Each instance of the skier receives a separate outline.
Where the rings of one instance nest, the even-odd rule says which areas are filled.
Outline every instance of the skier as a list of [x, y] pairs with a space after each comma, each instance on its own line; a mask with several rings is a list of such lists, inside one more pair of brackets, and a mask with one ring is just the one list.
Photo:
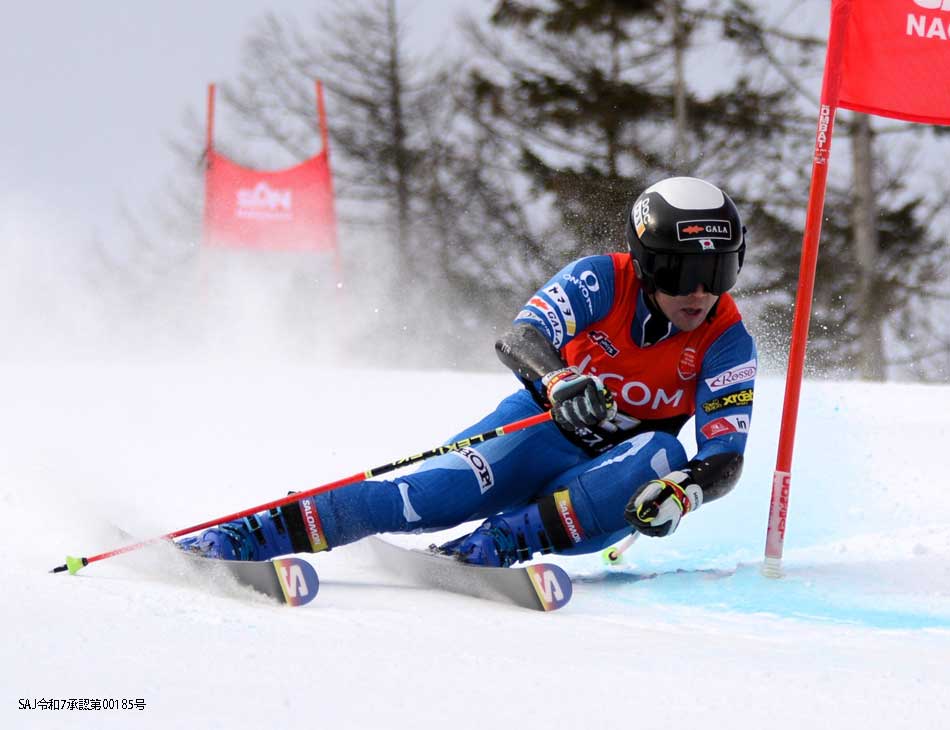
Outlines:
[[[414, 473], [391, 480], [364, 481], [216, 527], [180, 541], [181, 547], [209, 557], [257, 561], [293, 552], [315, 552], [343, 545], [376, 533], [438, 531], [472, 520], [485, 520], [475, 531], [438, 548], [468, 563], [505, 567], [539, 553], [575, 554], [597, 551], [636, 531], [653, 537], [673, 534], [684, 515], [728, 493], [739, 479], [750, 422], [757, 362], [755, 346], [728, 291], [736, 282], [745, 254], [745, 230], [734, 202], [720, 188], [697, 178], [672, 177], [647, 188], [632, 204], [625, 227], [629, 252], [585, 257], [568, 264], [531, 297], [496, 345], [498, 356], [525, 386], [501, 401], [490, 415], [452, 438], [452, 442], [552, 409], [552, 421], [431, 459]], [[690, 460], [676, 435], [695, 413], [696, 455]]]

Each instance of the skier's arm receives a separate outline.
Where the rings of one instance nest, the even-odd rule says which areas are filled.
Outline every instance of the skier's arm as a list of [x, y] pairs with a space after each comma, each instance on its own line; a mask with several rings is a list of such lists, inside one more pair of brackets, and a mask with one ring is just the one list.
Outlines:
[[702, 502], [709, 502], [718, 499], [731, 491], [741, 475], [744, 459], [743, 454], [735, 452], [724, 452], [715, 454], [707, 458], [693, 458], [681, 471], [687, 475], [689, 481], [699, 486], [702, 491]]
[[616, 414], [616, 406], [610, 393], [596, 376], [582, 373], [568, 366], [560, 350], [593, 323], [607, 315], [613, 305], [614, 261], [610, 256], [593, 256], [579, 259], [564, 267], [530, 298], [515, 318], [512, 327], [499, 338], [495, 346], [500, 360], [546, 405], [551, 404], [553, 418], [560, 428], [570, 432], [589, 427], [610, 419]]
[[639, 532], [656, 537], [668, 535], [675, 531], [682, 516], [697, 509], [704, 503], [720, 498], [732, 490], [742, 472], [743, 454], [734, 452], [721, 452], [704, 459], [694, 458], [684, 467], [643, 485], [629, 500], [624, 515], [627, 522]]
[[564, 368], [566, 364], [559, 352], [543, 333], [530, 324], [515, 323], [510, 330], [504, 333], [495, 344], [496, 353], [503, 364], [510, 369], [523, 381], [533, 382], [542, 378], [545, 374]]
[[726, 332], [707, 351], [697, 386], [696, 436], [699, 449], [697, 455], [682, 468], [644, 485], [631, 498], [625, 511], [625, 519], [638, 531], [651, 536], [666, 536], [674, 531], [683, 515], [730, 492], [741, 475], [744, 451], [751, 418], [757, 360], [753, 341], [740, 321]]
[[614, 296], [614, 260], [609, 256], [586, 256], [568, 264], [532, 295], [514, 318], [513, 329], [503, 335], [496, 346], [503, 362], [522, 378], [536, 380], [553, 369], [565, 367], [559, 351], [593, 324], [607, 316], [613, 306]]
[[610, 256], [600, 255], [581, 258], [567, 265], [531, 296], [514, 318], [512, 328], [503, 334], [496, 343], [496, 351], [502, 362], [526, 383], [536, 383], [546, 374], [565, 368], [566, 364], [559, 350], [594, 323], [606, 316], [613, 306], [614, 292], [614, 262]]
[[540, 386], [536, 391], [542, 394], [544, 402], [551, 406], [553, 420], [563, 431], [572, 432], [614, 419], [617, 413], [616, 404], [611, 393], [597, 376], [579, 373], [575, 368], [567, 366], [560, 354], [540, 332], [530, 325], [516, 324], [513, 329], [501, 337], [496, 344], [496, 350], [503, 363], [508, 367], [530, 388], [540, 379]]

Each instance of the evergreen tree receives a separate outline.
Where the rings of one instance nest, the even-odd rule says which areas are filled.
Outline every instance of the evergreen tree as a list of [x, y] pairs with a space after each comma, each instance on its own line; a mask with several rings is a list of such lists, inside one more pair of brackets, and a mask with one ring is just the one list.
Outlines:
[[476, 39], [485, 53], [472, 76], [471, 95], [499, 135], [509, 140], [512, 162], [528, 177], [532, 195], [548, 199], [558, 221], [549, 234], [569, 256], [621, 246], [625, 210], [634, 192], [669, 174], [690, 174], [712, 178], [739, 196], [748, 185], [728, 185], [733, 179], [765, 169], [792, 114], [785, 89], [758, 90], [751, 74], [740, 67], [733, 79], [717, 78], [706, 91], [695, 87], [682, 69], [690, 49], [705, 44], [700, 53], [709, 54], [707, 45], [715, 40], [716, 54], [727, 58], [729, 40], [722, 32], [722, 16], [712, 12], [719, 3], [596, 0], [580, 3], [570, 0], [547, 3], [500, 0], [491, 18], [492, 27], [506, 34], [476, 33]]

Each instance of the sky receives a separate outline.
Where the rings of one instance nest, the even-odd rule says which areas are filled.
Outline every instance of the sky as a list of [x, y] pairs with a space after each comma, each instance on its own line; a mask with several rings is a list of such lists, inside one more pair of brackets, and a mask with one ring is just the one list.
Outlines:
[[[269, 12], [310, 23], [315, 8], [336, 6], [336, 2], [296, 0], [210, 0], [206, 2], [76, 2], [41, 0], [4, 9], [4, 21], [0, 26], [0, 83], [4, 111], [0, 118], [0, 210], [6, 218], [13, 215], [62, 230], [108, 233], [113, 231], [121, 202], [138, 211], [171, 180], [177, 163], [167, 141], [181, 132], [187, 107], [203, 117], [207, 83], [232, 80], [237, 74], [242, 43], [254, 21]], [[485, 3], [460, 0], [406, 0], [403, 5], [416, 43], [434, 45], [441, 41], [459, 10]]]

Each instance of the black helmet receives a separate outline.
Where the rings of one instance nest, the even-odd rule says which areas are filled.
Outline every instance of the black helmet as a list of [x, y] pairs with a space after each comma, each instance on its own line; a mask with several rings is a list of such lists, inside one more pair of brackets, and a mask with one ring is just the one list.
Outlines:
[[673, 177], [661, 181], [646, 189], [634, 202], [627, 220], [626, 239], [631, 253], [638, 267], [638, 274], [649, 292], [659, 290], [674, 297], [691, 293], [701, 283], [709, 293], [720, 295], [733, 287], [742, 265], [745, 251], [745, 230], [735, 204], [721, 189], [703, 180], [689, 177]]

